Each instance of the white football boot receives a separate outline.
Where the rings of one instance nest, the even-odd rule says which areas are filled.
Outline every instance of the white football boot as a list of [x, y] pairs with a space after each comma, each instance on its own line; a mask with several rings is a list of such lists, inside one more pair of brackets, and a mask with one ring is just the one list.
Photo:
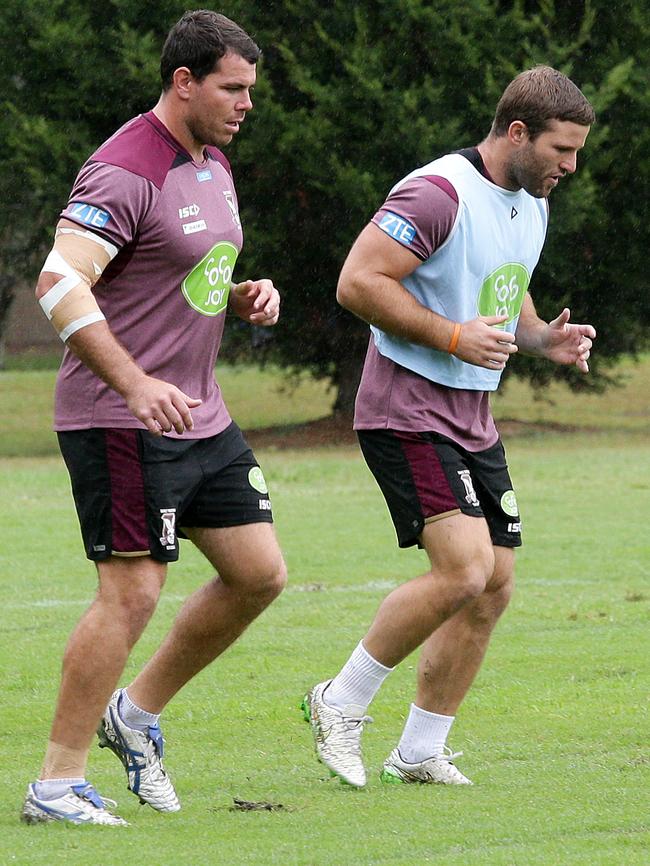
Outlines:
[[431, 757], [424, 761], [416, 763], [408, 763], [403, 760], [398, 749], [394, 749], [385, 762], [380, 777], [382, 782], [389, 783], [428, 783], [452, 785], [472, 785], [473, 783], [460, 772], [452, 761], [461, 756], [462, 752], [453, 753], [445, 745], [443, 753]]
[[119, 705], [121, 697], [121, 690], [117, 690], [112, 696], [97, 732], [100, 748], [109, 748], [119, 758], [127, 772], [128, 787], [140, 800], [142, 804], [148, 804], [159, 812], [174, 812], [180, 810], [180, 804], [172, 783], [164, 768], [162, 761], [164, 742], [159, 726], [149, 727], [146, 733], [130, 727], [123, 722], [119, 714]]
[[82, 784], [71, 786], [64, 795], [50, 799], [39, 797], [36, 792], [36, 783], [32, 783], [28, 787], [20, 817], [23, 822], [30, 824], [59, 821], [75, 824], [88, 824], [114, 826], [128, 826], [127, 821], [107, 810], [106, 805], [117, 806], [114, 801], [101, 798], [90, 783], [86, 782]]
[[347, 714], [327, 705], [323, 698], [323, 692], [332, 680], [328, 680], [313, 687], [305, 696], [301, 704], [306, 722], [310, 722], [314, 737], [317, 754], [322, 763], [326, 765], [333, 775], [338, 776], [343, 782], [360, 789], [366, 785], [366, 774], [362, 759], [360, 742], [364, 724], [372, 722], [372, 718], [366, 715], [358, 715], [353, 712]]

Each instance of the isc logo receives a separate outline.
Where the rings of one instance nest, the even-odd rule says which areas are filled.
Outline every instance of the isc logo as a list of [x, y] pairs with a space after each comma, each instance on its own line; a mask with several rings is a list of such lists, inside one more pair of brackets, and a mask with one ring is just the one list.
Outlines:
[[180, 219], [185, 219], [191, 217], [197, 216], [199, 214], [200, 210], [199, 206], [195, 204], [191, 204], [191, 205], [179, 208], [178, 214]]

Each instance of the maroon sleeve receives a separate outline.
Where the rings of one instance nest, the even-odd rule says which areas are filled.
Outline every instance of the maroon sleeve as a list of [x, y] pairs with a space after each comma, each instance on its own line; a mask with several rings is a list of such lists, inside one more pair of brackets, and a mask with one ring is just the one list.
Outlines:
[[149, 180], [120, 167], [97, 162], [88, 162], [82, 168], [72, 189], [67, 207], [61, 212], [61, 216], [79, 224], [100, 235], [120, 248], [134, 239], [142, 220], [149, 211], [158, 192]]
[[458, 208], [458, 198], [455, 188], [447, 179], [437, 176], [419, 176], [408, 180], [392, 192], [372, 220], [379, 228], [411, 251], [424, 262], [446, 241], [454, 225]]

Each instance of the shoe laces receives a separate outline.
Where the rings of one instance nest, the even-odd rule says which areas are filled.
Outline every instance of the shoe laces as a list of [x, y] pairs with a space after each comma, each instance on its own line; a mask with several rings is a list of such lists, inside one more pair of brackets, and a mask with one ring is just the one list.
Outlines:
[[148, 739], [145, 748], [145, 762], [146, 766], [141, 769], [147, 770], [152, 778], [159, 780], [167, 776], [162, 763], [161, 756], [156, 741], [152, 739]]
[[102, 798], [91, 783], [86, 783], [72, 786], [73, 792], [81, 799], [88, 800], [96, 809], [105, 809], [107, 805], [113, 808], [117, 806], [117, 802], [109, 798]]
[[363, 724], [369, 724], [374, 722], [374, 719], [370, 715], [365, 715], [359, 717], [343, 716], [343, 721], [350, 729], [359, 727], [363, 728]]
[[436, 757], [448, 763], [452, 764], [455, 759], [460, 757], [463, 755], [463, 751], [453, 752], [450, 747], [444, 745], [442, 752], [438, 755]]
[[162, 760], [164, 749], [164, 741], [160, 727], [156, 725], [154, 726], [149, 726], [148, 731], [148, 736], [154, 745], [156, 751], [159, 758]]
[[348, 749], [354, 754], [360, 757], [361, 751], [360, 745], [362, 732], [365, 724], [373, 723], [373, 717], [366, 715], [358, 717], [346, 716], [342, 716], [337, 738], [344, 741]]

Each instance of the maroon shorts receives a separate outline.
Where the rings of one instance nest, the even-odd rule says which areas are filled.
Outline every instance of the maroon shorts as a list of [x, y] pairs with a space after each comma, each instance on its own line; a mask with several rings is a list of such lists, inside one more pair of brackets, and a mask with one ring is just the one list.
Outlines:
[[183, 536], [182, 528], [205, 527], [216, 528], [272, 521], [272, 511], [265, 480], [252, 452], [234, 421], [225, 431], [205, 439], [179, 439], [155, 436], [144, 429], [98, 429], [59, 432], [59, 444], [71, 478], [72, 489], [87, 557], [92, 560], [102, 560], [112, 555], [133, 556], [149, 554], [158, 561], [176, 561], [179, 554], [178, 538]]
[[383, 429], [357, 431], [362, 453], [386, 500], [397, 534], [399, 547], [417, 545], [426, 523], [458, 512], [486, 519], [494, 545], [509, 547], [521, 546], [521, 522], [501, 440], [491, 447], [480, 452], [470, 452], [447, 437], [433, 432], [408, 432]]

